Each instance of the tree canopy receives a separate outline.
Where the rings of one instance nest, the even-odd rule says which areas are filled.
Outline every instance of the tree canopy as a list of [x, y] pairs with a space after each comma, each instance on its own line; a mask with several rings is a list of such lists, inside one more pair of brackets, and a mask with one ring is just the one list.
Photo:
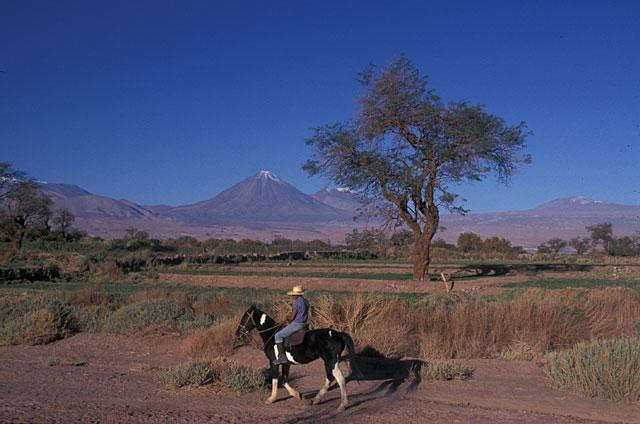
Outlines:
[[530, 162], [530, 156], [521, 154], [528, 131], [525, 122], [510, 126], [501, 118], [487, 112], [483, 105], [472, 105], [465, 101], [443, 102], [428, 85], [427, 80], [407, 58], [399, 58], [384, 69], [379, 70], [372, 66], [359, 75], [359, 80], [364, 88], [357, 115], [350, 120], [318, 127], [306, 142], [313, 148], [312, 157], [302, 167], [311, 175], [322, 174], [337, 185], [360, 191], [371, 200], [384, 199], [390, 207], [379, 209], [389, 220], [408, 227], [414, 234], [414, 279], [425, 279], [430, 259], [429, 246], [438, 228], [440, 208], [463, 214], [466, 210], [458, 196], [450, 190], [457, 183], [479, 181], [491, 174], [495, 174], [500, 182], [507, 182], [519, 164]]

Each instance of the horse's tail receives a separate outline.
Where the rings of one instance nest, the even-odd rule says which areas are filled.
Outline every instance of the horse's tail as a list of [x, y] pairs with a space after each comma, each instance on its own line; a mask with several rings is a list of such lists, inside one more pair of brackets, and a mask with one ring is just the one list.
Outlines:
[[353, 341], [350, 335], [344, 332], [340, 332], [340, 336], [342, 339], [347, 349], [348, 355], [347, 357], [349, 361], [349, 365], [351, 369], [351, 375], [352, 379], [355, 375], [359, 379], [362, 375], [357, 365], [356, 360], [355, 349]]

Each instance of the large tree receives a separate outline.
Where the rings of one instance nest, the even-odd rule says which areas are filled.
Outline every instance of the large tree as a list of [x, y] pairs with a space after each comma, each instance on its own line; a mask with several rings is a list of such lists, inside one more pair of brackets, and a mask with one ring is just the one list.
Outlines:
[[360, 106], [356, 116], [350, 121], [317, 127], [307, 142], [313, 149], [312, 158], [302, 166], [311, 175], [322, 174], [337, 185], [361, 191], [371, 200], [382, 199], [392, 206], [385, 211], [387, 218], [408, 227], [414, 234], [414, 259], [413, 278], [420, 280], [427, 278], [430, 259], [430, 244], [439, 226], [441, 208], [458, 213], [465, 213], [458, 196], [450, 191], [451, 186], [464, 182], [478, 181], [495, 172], [500, 182], [507, 182], [519, 164], [529, 162], [529, 156], [521, 154], [528, 131], [524, 122], [509, 127], [502, 118], [487, 113], [482, 105], [471, 105], [464, 101], [444, 102], [428, 87], [426, 79], [407, 58], [399, 58], [381, 71], [371, 67], [358, 76], [365, 90], [359, 100]]

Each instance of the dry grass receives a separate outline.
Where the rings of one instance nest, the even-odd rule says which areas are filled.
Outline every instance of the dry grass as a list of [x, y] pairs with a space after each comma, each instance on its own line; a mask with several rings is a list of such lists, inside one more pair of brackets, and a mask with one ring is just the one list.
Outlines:
[[209, 361], [221, 356], [226, 356], [232, 353], [233, 348], [235, 341], [235, 336], [234, 332], [237, 324], [236, 320], [230, 319], [213, 326], [209, 328], [196, 331], [186, 336], [182, 344], [182, 351], [189, 357], [195, 360], [205, 361]]
[[640, 320], [640, 294], [636, 291], [629, 289], [611, 287], [599, 290], [590, 291], [585, 294], [584, 298], [576, 302], [578, 307], [582, 309], [586, 318], [590, 337], [603, 338], [629, 337], [636, 334]]
[[581, 343], [565, 351], [548, 355], [548, 362], [545, 369], [545, 373], [555, 387], [560, 389], [573, 391], [588, 397], [600, 397], [612, 400], [640, 401], [640, 337], [621, 339], [603, 340]]
[[68, 294], [65, 298], [65, 303], [74, 306], [105, 306], [109, 304], [111, 300], [110, 296], [104, 292], [98, 291], [91, 287], [89, 287], [77, 292], [73, 292]]
[[395, 299], [386, 299], [373, 295], [360, 294], [335, 300], [327, 296], [321, 296], [313, 304], [311, 324], [313, 328], [331, 327], [351, 334], [358, 350], [372, 348], [388, 357], [415, 356], [426, 358], [501, 358], [511, 360], [533, 360], [550, 351], [566, 348], [593, 337], [632, 336], [637, 332], [640, 313], [640, 298], [634, 290], [620, 288], [574, 289], [550, 291], [530, 288], [514, 301], [491, 302], [468, 298], [460, 298], [457, 303], [441, 302], [434, 305], [413, 304]]

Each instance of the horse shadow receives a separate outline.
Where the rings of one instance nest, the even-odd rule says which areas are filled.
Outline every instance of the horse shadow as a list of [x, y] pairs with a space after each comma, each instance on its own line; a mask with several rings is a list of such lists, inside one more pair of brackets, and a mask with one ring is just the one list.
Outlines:
[[[344, 379], [351, 384], [365, 381], [380, 382], [367, 390], [350, 394], [348, 410], [383, 397], [392, 396], [405, 383], [407, 392], [415, 390], [421, 381], [420, 377], [422, 366], [426, 363], [416, 359], [400, 359], [388, 358], [381, 354], [371, 347], [366, 347], [357, 355], [353, 359], [355, 366], [351, 365], [351, 373]], [[290, 424], [306, 422], [329, 422], [339, 415], [334, 409], [335, 399], [327, 399], [303, 414], [286, 422]], [[319, 392], [315, 390], [302, 395], [307, 399], [313, 398]], [[334, 390], [338, 386], [334, 383], [329, 390]], [[378, 406], [371, 406], [375, 409]]]
[[402, 359], [388, 358], [383, 355], [371, 347], [366, 347], [353, 359], [356, 363], [346, 381], [381, 381], [378, 385], [365, 394], [369, 395], [384, 392], [385, 397], [395, 393], [402, 384], [408, 383], [407, 391], [415, 390], [421, 381], [420, 377], [422, 368], [424, 362], [417, 359]]

